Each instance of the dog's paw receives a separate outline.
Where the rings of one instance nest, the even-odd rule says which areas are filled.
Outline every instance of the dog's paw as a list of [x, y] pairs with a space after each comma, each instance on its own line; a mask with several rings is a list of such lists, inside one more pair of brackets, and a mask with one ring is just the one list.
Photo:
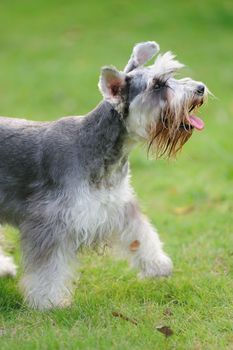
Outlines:
[[143, 266], [139, 275], [140, 278], [145, 278], [166, 277], [170, 275], [171, 275], [173, 268], [173, 264], [171, 260], [167, 255], [163, 254], [164, 255], [159, 255], [154, 258], [155, 259], [144, 261], [142, 265]]
[[64, 297], [62, 301], [59, 303], [57, 307], [60, 308], [67, 308], [71, 306], [72, 304], [72, 298], [69, 296], [65, 297]]
[[35, 299], [33, 300], [29, 298], [27, 299], [25, 299], [28, 303], [31, 308], [41, 310], [41, 311], [53, 309], [61, 309], [70, 307], [72, 304], [72, 299], [68, 297], [66, 297], [59, 301], [43, 300], [37, 300]]
[[17, 268], [15, 264], [14, 263], [12, 258], [4, 255], [3, 256], [1, 252], [0, 255], [0, 277], [6, 276], [10, 276], [14, 277], [16, 274]]

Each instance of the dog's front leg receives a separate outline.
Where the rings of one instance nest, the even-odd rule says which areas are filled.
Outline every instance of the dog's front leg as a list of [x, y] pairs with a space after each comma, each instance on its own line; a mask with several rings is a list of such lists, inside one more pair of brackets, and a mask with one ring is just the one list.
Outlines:
[[124, 250], [130, 258], [132, 265], [140, 270], [141, 277], [148, 277], [167, 276], [171, 274], [172, 270], [172, 261], [164, 252], [162, 248], [162, 244], [157, 233], [148, 220], [140, 211], [136, 202], [133, 200], [127, 204], [124, 209], [124, 220], [123, 229], [120, 240]]

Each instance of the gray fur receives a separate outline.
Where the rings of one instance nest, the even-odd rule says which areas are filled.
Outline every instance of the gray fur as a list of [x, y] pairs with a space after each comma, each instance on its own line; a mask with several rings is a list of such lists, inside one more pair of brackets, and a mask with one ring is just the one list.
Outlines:
[[131, 103], [136, 96], [142, 93], [146, 90], [147, 86], [147, 79], [144, 77], [142, 72], [139, 72], [139, 73], [130, 77], [129, 97], [129, 103]]

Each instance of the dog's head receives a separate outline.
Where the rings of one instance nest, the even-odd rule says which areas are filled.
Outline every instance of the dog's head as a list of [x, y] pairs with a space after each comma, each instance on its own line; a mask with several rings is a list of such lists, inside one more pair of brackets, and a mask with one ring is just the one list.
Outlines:
[[151, 58], [159, 52], [159, 46], [154, 42], [147, 42], [136, 45], [128, 63], [123, 72], [119, 71], [113, 67], [103, 67], [99, 83], [99, 87], [104, 97], [118, 109], [122, 115], [125, 121], [127, 129], [132, 138], [148, 142], [148, 149], [153, 149], [158, 156], [165, 155], [169, 157], [175, 155], [182, 147], [190, 137], [194, 129], [201, 130], [204, 126], [203, 121], [194, 115], [197, 110], [206, 100], [209, 92], [206, 86], [201, 82], [195, 81], [189, 78], [179, 79], [174, 78], [176, 72], [184, 66], [176, 60], [174, 55], [170, 52], [158, 56], [153, 65], [144, 67], [143, 65]]

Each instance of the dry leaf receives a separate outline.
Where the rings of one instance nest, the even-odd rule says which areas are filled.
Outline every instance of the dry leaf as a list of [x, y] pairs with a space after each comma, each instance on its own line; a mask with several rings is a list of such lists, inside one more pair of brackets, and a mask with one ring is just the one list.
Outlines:
[[130, 319], [129, 317], [125, 316], [121, 313], [119, 312], [113, 311], [112, 314], [112, 316], [121, 318], [122, 319], [126, 321], [128, 321], [135, 325], [139, 324], [137, 323], [139, 322], [134, 319]]
[[167, 316], [172, 316], [173, 314], [172, 310], [170, 308], [166, 308], [163, 312], [164, 315]]
[[135, 251], [138, 250], [139, 246], [140, 246], [140, 242], [137, 240], [133, 241], [130, 245], [130, 249], [131, 251]]
[[171, 328], [167, 326], [157, 326], [156, 328], [157, 330], [165, 335], [165, 337], [169, 337], [169, 336], [173, 335], [173, 332]]
[[173, 209], [173, 213], [177, 215], [184, 215], [189, 213], [193, 211], [194, 210], [194, 206], [190, 205], [190, 206], [181, 207], [177, 207]]

